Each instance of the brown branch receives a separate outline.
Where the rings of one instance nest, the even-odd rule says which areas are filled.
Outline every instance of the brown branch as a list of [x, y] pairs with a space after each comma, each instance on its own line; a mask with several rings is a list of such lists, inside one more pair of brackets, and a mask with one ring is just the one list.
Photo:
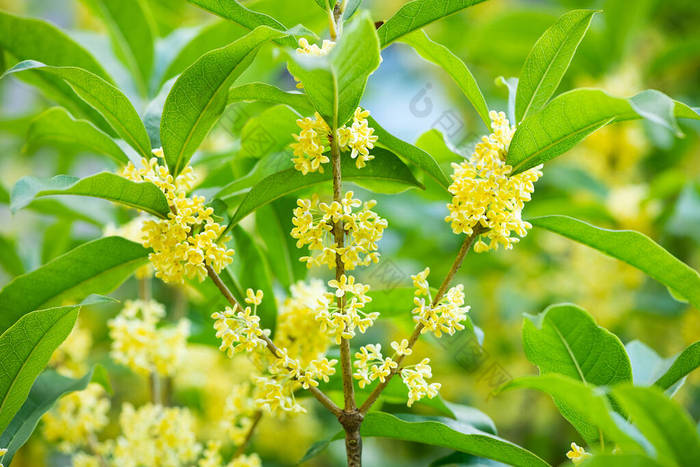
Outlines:
[[257, 410], [254, 415], [252, 424], [248, 430], [245, 438], [241, 444], [236, 450], [233, 456], [234, 461], [240, 455], [244, 454], [247, 445], [251, 440], [255, 430], [260, 421], [264, 412]]
[[[205, 265], [209, 276], [222, 294], [233, 307], [235, 309], [243, 310], [243, 308], [238, 302], [226, 285], [223, 282], [218, 274], [209, 265]], [[337, 417], [342, 413], [342, 410], [329, 398], [320, 390], [312, 386], [310, 386], [308, 390], [321, 404]], [[281, 358], [281, 353], [278, 348], [269, 337], [263, 334], [259, 337], [265, 342], [267, 347], [276, 358]]]
[[[455, 259], [451, 268], [432, 301], [432, 306], [436, 305], [445, 293], [454, 276], [461, 266], [466, 255], [471, 248], [475, 240], [483, 231], [478, 225], [471, 236], [466, 237]], [[385, 378], [384, 382], [379, 384], [372, 392], [361, 406], [359, 410], [362, 415], [366, 414], [379, 397], [394, 375], [398, 374], [405, 356], [395, 354], [391, 357], [397, 364], [396, 368], [391, 370], [390, 374]], [[422, 323], [418, 323], [408, 340], [408, 349], [412, 349], [422, 332], [424, 327]]]

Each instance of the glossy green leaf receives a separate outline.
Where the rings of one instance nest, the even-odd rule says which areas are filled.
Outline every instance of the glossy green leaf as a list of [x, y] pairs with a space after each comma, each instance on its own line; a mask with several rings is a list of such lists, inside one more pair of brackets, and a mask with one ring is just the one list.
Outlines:
[[641, 432], [656, 450], [656, 458], [664, 465], [690, 466], [695, 464], [700, 457], [700, 435], [696, 430], [695, 424], [686, 412], [675, 402], [664, 395], [660, 388], [652, 387], [636, 387], [629, 384], [617, 385], [612, 390], [612, 394], [615, 399], [622, 407], [633, 423]]
[[611, 385], [619, 382], [632, 381], [632, 371], [629, 359], [623, 345], [617, 336], [597, 324], [591, 315], [581, 308], [571, 304], [560, 304], [547, 307], [540, 315], [526, 315], [523, 327], [523, 346], [527, 358], [540, 369], [541, 373], [557, 373], [598, 386]]
[[138, 114], [129, 100], [120, 90], [98, 76], [84, 69], [73, 67], [59, 67], [49, 66], [39, 62], [28, 60], [16, 65], [6, 73], [21, 73], [29, 70], [54, 76], [61, 78], [70, 85], [77, 94], [101, 114], [121, 137], [144, 157], [151, 158], [150, 140]]
[[515, 121], [520, 123], [529, 113], [533, 113], [544, 106], [557, 89], [578, 47], [589, 27], [595, 11], [589, 10], [572, 10], [563, 15], [537, 40], [525, 61], [520, 73], [515, 105]]
[[0, 291], [0, 332], [4, 331], [24, 315], [37, 309], [81, 300], [91, 294], [100, 293], [109, 293], [117, 287], [139, 267], [146, 262], [149, 251], [140, 245], [120, 237], [106, 237], [83, 244], [33, 271], [15, 278]]
[[378, 136], [378, 140], [376, 146], [383, 147], [387, 149], [420, 168], [437, 181], [442, 186], [446, 189], [451, 183], [438, 164], [430, 155], [421, 149], [396, 137], [380, 126], [378, 122], [373, 118], [369, 116], [369, 126], [375, 129], [374, 134]]
[[90, 8], [96, 14], [103, 20], [109, 34], [118, 57], [123, 61], [136, 76], [143, 94], [147, 93], [149, 82], [153, 68], [154, 58], [154, 43], [155, 37], [147, 4], [142, 0], [121, 0], [117, 2], [109, 0], [83, 0]]
[[[295, 169], [291, 168], [266, 177], [253, 187], [240, 204], [231, 221], [229, 228], [237, 223], [260, 207], [283, 196], [294, 192], [300, 189], [331, 180], [332, 176], [331, 170], [326, 170], [322, 173], [316, 172], [304, 175]], [[373, 160], [367, 163], [366, 167], [357, 170], [354, 160], [349, 157], [342, 157], [341, 168], [344, 180], [352, 181], [357, 179], [384, 180], [407, 184], [416, 187], [422, 187], [409, 170], [397, 157], [390, 153], [377, 151]]]
[[227, 103], [228, 89], [236, 78], [249, 66], [260, 47], [270, 39], [282, 37], [284, 33], [262, 26], [224, 48], [216, 49], [204, 55], [182, 73], [173, 86], [165, 102], [162, 115], [160, 136], [167, 164], [171, 173], [175, 176], [185, 168], [191, 157], [221, 115]]
[[72, 66], [85, 69], [109, 81], [109, 77], [97, 60], [84, 48], [59, 29], [50, 23], [38, 19], [16, 16], [0, 10], [0, 46], [20, 61], [27, 60], [34, 60], [55, 66]]
[[21, 407], [0, 437], [0, 444], [9, 450], [4, 457], [0, 459], [5, 465], [9, 465], [18, 449], [23, 446], [33, 433], [41, 417], [48, 412], [59, 398], [68, 393], [85, 389], [90, 382], [94, 382], [99, 373], [99, 369], [105, 370], [99, 366], [93, 368], [81, 378], [77, 379], [66, 377], [52, 370], [47, 370], [40, 374], [33, 384], [27, 398]]
[[448, 419], [437, 419], [415, 415], [402, 415], [398, 416], [380, 412], [373, 412], [366, 415], [361, 427], [361, 436], [366, 437], [377, 437], [408, 441], [448, 448], [503, 462], [515, 466], [548, 466], [546, 462], [533, 453], [511, 442], [492, 434], [479, 430], [468, 424]]
[[700, 309], [700, 274], [676, 258], [663, 248], [648, 237], [635, 231], [618, 231], [599, 228], [582, 221], [566, 216], [546, 216], [529, 219], [532, 225], [549, 230], [588, 246], [627, 263], [641, 270], [654, 279], [665, 285]]
[[161, 77], [160, 81], [161, 85], [166, 81], [178, 75], [194, 62], [201, 56], [214, 49], [226, 46], [246, 34], [249, 30], [241, 26], [230, 21], [221, 20], [201, 28], [198, 33], [187, 42], [171, 59]]
[[220, 189], [214, 196], [214, 198], [220, 199], [228, 203], [234, 199], [247, 193], [254, 186], [265, 178], [282, 171], [293, 168], [293, 164], [291, 161], [292, 155], [286, 152], [267, 155], [259, 161], [248, 174], [228, 184]]
[[346, 28], [342, 38], [327, 56], [320, 57], [291, 55], [288, 65], [291, 74], [303, 83], [305, 92], [315, 108], [331, 128], [337, 128], [346, 123], [360, 103], [369, 77], [378, 67], [381, 61], [378, 38], [374, 25], [368, 13], [363, 11]]
[[334, 7], [337, 0], [314, 0], [315, 2], [319, 7], [325, 11], [329, 11], [330, 10]]
[[228, 104], [244, 101], [253, 101], [266, 102], [274, 104], [284, 104], [289, 106], [301, 113], [303, 115], [311, 115], [314, 110], [313, 106], [305, 95], [297, 92], [287, 92], [275, 86], [264, 83], [257, 82], [240, 85], [230, 88], [228, 96]]
[[688, 347], [675, 357], [670, 367], [654, 384], [664, 389], [668, 389], [700, 366], [700, 342], [696, 342]]
[[0, 367], [0, 433], [5, 430], [26, 399], [34, 380], [44, 368], [55, 349], [62, 343], [71, 331], [77, 318], [80, 306], [68, 306], [29, 312], [21, 317], [18, 321], [0, 335], [0, 353], [3, 357], [3, 363]]
[[114, 173], [102, 172], [82, 179], [66, 175], [59, 175], [47, 180], [29, 176], [19, 180], [13, 189], [10, 207], [13, 212], [25, 207], [34, 199], [46, 196], [61, 195], [69, 195], [86, 196], [104, 199], [149, 213], [162, 218], [167, 218], [170, 211], [167, 199], [161, 190], [151, 182], [134, 182]]
[[69, 220], [59, 219], [44, 230], [41, 252], [41, 263], [44, 264], [66, 252], [70, 249], [72, 240], [71, 236], [72, 232], [73, 222]]
[[453, 14], [467, 7], [480, 3], [485, 0], [414, 0], [405, 4], [390, 18], [378, 29], [378, 32], [382, 48], [387, 46], [403, 36], [410, 33], [446, 16]]
[[249, 288], [263, 291], [264, 297], [261, 305], [257, 309], [257, 313], [260, 318], [260, 326], [264, 329], [270, 329], [274, 335], [277, 317], [277, 306], [266, 262], [262, 253], [254, 238], [240, 226], [236, 226], [232, 231], [236, 254], [235, 261], [227, 268], [232, 272], [233, 279], [241, 295], [238, 300], [245, 298], [245, 291]]
[[238, 158], [247, 158], [260, 159], [270, 154], [285, 151], [295, 141], [292, 135], [300, 131], [297, 121], [300, 117], [296, 112], [285, 105], [274, 105], [255, 116], [248, 118], [240, 132], [240, 148], [236, 156]]
[[[636, 98], [625, 99], [613, 97], [600, 90], [592, 89], [576, 89], [557, 96], [537, 112], [528, 116], [518, 127], [510, 144], [506, 162], [513, 167], [513, 175], [527, 170], [566, 152], [590, 134], [610, 123], [645, 117], [650, 120], [650, 113], [654, 115], [653, 121], [665, 120], [666, 106], [655, 107], [646, 102], [642, 106], [645, 112], [641, 115], [631, 103]], [[700, 115], [682, 103], [674, 102], [674, 117], [700, 119]], [[652, 103], [658, 103], [660, 99], [654, 99]]]
[[673, 358], [667, 359], [660, 356], [650, 347], [638, 340], [634, 340], [627, 343], [625, 348], [630, 360], [632, 367], [634, 385], [639, 386], [651, 386], [669, 369], [673, 361]]
[[[219, 16], [225, 18], [243, 26], [248, 29], [253, 30], [260, 26], [264, 26], [275, 29], [279, 31], [287, 31], [289, 28], [269, 15], [249, 9], [236, 0], [229, 0], [225, 1], [217, 0], [189, 0], [190, 2]], [[297, 37], [293, 36], [287, 37], [280, 36], [273, 39], [288, 47], [297, 47]], [[305, 36], [309, 35], [315, 36], [312, 32], [305, 30], [301, 30], [299, 34]]]
[[429, 154], [439, 163], [443, 165], [455, 162], [459, 163], [464, 161], [464, 157], [455, 150], [446, 140], [443, 134], [438, 130], [433, 128], [420, 135], [416, 141], [415, 146], [423, 150]]
[[[590, 426], [598, 428], [609, 439], [615, 442], [624, 450], [631, 452], [643, 452], [641, 446], [627, 433], [618, 425], [613, 415], [613, 411], [605, 394], [591, 386], [569, 377], [554, 373], [544, 375], [520, 377], [507, 383], [502, 387], [501, 391], [519, 388], [535, 389], [548, 394], [572, 411], [561, 414], [576, 426]], [[584, 435], [589, 441], [593, 443], [598, 433], [594, 432]]]
[[445, 46], [431, 40], [425, 32], [421, 30], [412, 33], [402, 37], [400, 41], [412, 46], [420, 56], [440, 67], [449, 74], [473, 106], [484, 123], [489, 130], [491, 125], [488, 106], [475, 78], [465, 63]]
[[126, 164], [129, 160], [126, 154], [110, 136], [99, 129], [87, 120], [75, 119], [62, 107], [52, 107], [42, 113], [33, 120], [30, 125], [25, 145], [25, 151], [33, 151], [36, 147], [48, 144], [73, 145], [86, 149], [97, 154], [102, 154], [111, 158], [120, 165]]

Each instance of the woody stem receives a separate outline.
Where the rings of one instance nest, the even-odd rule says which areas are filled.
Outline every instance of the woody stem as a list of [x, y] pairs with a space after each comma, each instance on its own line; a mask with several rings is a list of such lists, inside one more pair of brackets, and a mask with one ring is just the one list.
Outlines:
[[[208, 275], [222, 294], [234, 309], [244, 310], [243, 309], [226, 285], [223, 282], [220, 276], [208, 265], [206, 265]], [[342, 413], [341, 409], [321, 391], [315, 387], [309, 386], [308, 390], [321, 404], [337, 417]], [[281, 353], [278, 347], [264, 333], [260, 337], [265, 343], [270, 352], [277, 358], [281, 358]]]
[[[466, 255], [471, 248], [476, 239], [483, 231], [478, 225], [472, 234], [465, 238], [450, 270], [441, 285], [431, 304], [432, 306], [436, 305], [445, 293], [456, 273], [461, 266]], [[397, 367], [391, 370], [390, 374], [385, 378], [384, 382], [379, 384], [372, 392], [361, 406], [359, 410], [362, 415], [366, 414], [371, 407], [376, 401], [394, 376], [400, 371], [405, 355], [395, 355], [391, 358], [397, 363]], [[412, 349], [419, 337], [424, 327], [422, 323], [418, 323], [408, 340], [408, 349]]]
[[254, 432], [262, 417], [263, 412], [259, 410], [254, 414], [252, 423], [246, 434], [245, 438], [241, 444], [237, 448], [233, 456], [233, 460], [245, 453], [246, 447], [249, 443], [253, 436]]

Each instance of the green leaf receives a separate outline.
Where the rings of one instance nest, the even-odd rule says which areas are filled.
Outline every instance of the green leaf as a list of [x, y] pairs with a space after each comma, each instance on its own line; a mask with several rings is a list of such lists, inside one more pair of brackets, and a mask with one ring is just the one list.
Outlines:
[[432, 128], [421, 135], [417, 138], [415, 145], [429, 154], [439, 163], [443, 165], [454, 162], [462, 162], [465, 158], [460, 154], [446, 141], [445, 137], [438, 129]]
[[274, 105], [255, 116], [248, 118], [240, 133], [240, 149], [235, 157], [244, 158], [260, 159], [272, 153], [278, 153], [287, 149], [295, 141], [292, 135], [300, 131], [299, 127], [296, 122], [300, 115], [285, 105]]
[[[190, 2], [219, 16], [232, 21], [251, 30], [253, 30], [260, 26], [266, 26], [281, 31], [285, 31], [289, 29], [285, 25], [268, 15], [247, 8], [235, 0], [189, 0]], [[275, 38], [281, 44], [288, 47], [297, 47], [297, 36], [282, 37], [281, 35]], [[298, 35], [311, 36], [316, 36], [308, 30], [302, 30]]]
[[596, 323], [591, 315], [581, 308], [571, 304], [560, 304], [547, 307], [540, 315], [526, 315], [523, 328], [523, 347], [528, 360], [539, 368], [542, 374], [557, 373], [598, 386], [611, 385], [619, 382], [632, 381], [632, 372], [631, 365], [623, 344], [616, 336]]
[[120, 90], [98, 76], [84, 69], [73, 67], [59, 67], [49, 66], [39, 62], [28, 60], [16, 65], [5, 73], [20, 73], [29, 70], [52, 75], [65, 80], [79, 96], [98, 111], [109, 123], [121, 137], [144, 157], [151, 158], [150, 140], [138, 114], [129, 100]]
[[650, 347], [638, 340], [634, 340], [627, 343], [625, 348], [630, 360], [632, 367], [634, 385], [639, 386], [651, 386], [669, 369], [673, 361], [673, 358], [666, 359], [661, 357]]
[[450, 15], [475, 4], [480, 3], [485, 0], [414, 0], [405, 4], [389, 19], [378, 29], [378, 34], [383, 48], [405, 35], [444, 17]]
[[126, 164], [129, 160], [126, 154], [112, 138], [88, 121], [80, 119], [74, 119], [63, 107], [53, 107], [38, 115], [30, 124], [25, 145], [25, 151], [33, 151], [37, 147], [45, 144], [76, 145], [98, 154], [106, 155], [121, 165]]
[[[636, 96], [629, 99], [613, 97], [600, 90], [594, 89], [576, 89], [557, 96], [537, 112], [528, 116], [518, 127], [510, 144], [506, 162], [514, 168], [512, 174], [517, 174], [547, 161], [569, 150], [590, 134], [610, 123], [645, 117], [649, 118], [649, 112], [661, 112], [652, 120], [665, 119], [664, 113], [667, 108], [660, 106], [642, 105], [646, 113], [640, 114], [630, 102], [634, 102]], [[674, 102], [674, 113], [676, 117], [700, 119], [700, 115], [682, 103]], [[657, 97], [651, 102], [659, 102]]]
[[583, 467], [617, 467], [621, 466], [630, 467], [661, 467], [662, 465], [649, 456], [638, 454], [619, 454], [615, 455], [611, 454], [597, 454], [580, 464]]
[[248, 29], [229, 21], [221, 20], [208, 25], [200, 29], [198, 33], [181, 48], [174, 56], [167, 66], [160, 79], [161, 85], [170, 79], [176, 76], [197, 60], [200, 56], [214, 49], [226, 46], [238, 39], [248, 32]]
[[[262, 180], [254, 186], [243, 200], [235, 213], [227, 230], [260, 207], [283, 196], [294, 192], [300, 189], [331, 180], [332, 176], [331, 170], [327, 170], [323, 173], [315, 172], [304, 175], [296, 169], [292, 168], [271, 175]], [[393, 154], [381, 150], [372, 152], [376, 157], [361, 169], [357, 169], [354, 160], [348, 157], [343, 157], [341, 161], [341, 167], [344, 180], [366, 179], [371, 180], [386, 180], [418, 187], [423, 187], [413, 176], [409, 169]]]
[[58, 175], [48, 180], [44, 180], [29, 176], [19, 180], [13, 189], [10, 207], [13, 212], [23, 208], [35, 199], [46, 196], [61, 195], [71, 195], [86, 196], [104, 199], [149, 213], [161, 218], [167, 218], [170, 209], [166, 198], [162, 191], [157, 186], [150, 182], [134, 182], [114, 173], [102, 172], [82, 179], [66, 175]]
[[191, 157], [221, 115], [227, 103], [228, 89], [236, 78], [249, 66], [260, 47], [270, 39], [282, 37], [284, 33], [262, 26], [227, 46], [207, 53], [183, 72], [174, 84], [165, 102], [161, 122], [161, 140], [167, 164], [172, 175], [176, 176], [185, 168]]
[[622, 407], [633, 423], [641, 432], [656, 450], [656, 457], [662, 464], [683, 466], [695, 465], [700, 457], [700, 436], [696, 430], [695, 424], [686, 412], [676, 403], [664, 395], [660, 388], [652, 387], [635, 387], [630, 384], [616, 385], [612, 390], [612, 394], [615, 399]]
[[13, 15], [0, 10], [0, 46], [20, 61], [27, 60], [34, 60], [55, 66], [73, 66], [85, 69], [111, 82], [110, 77], [95, 58], [85, 49], [63, 32], [50, 23], [38, 19], [28, 18]]
[[79, 301], [93, 293], [109, 293], [117, 287], [139, 267], [146, 262], [149, 251], [138, 244], [119, 237], [106, 237], [83, 244], [33, 271], [15, 278], [0, 291], [0, 332], [4, 331], [24, 315], [34, 310], [73, 301]]
[[245, 291], [249, 288], [263, 291], [264, 297], [261, 305], [257, 309], [257, 313], [260, 318], [260, 326], [264, 329], [270, 329], [274, 337], [277, 315], [277, 306], [266, 263], [261, 251], [253, 237], [240, 226], [236, 226], [232, 232], [235, 245], [236, 256], [234, 261], [228, 268], [233, 274], [233, 279], [241, 293], [239, 300], [242, 305], [245, 297]]
[[439, 66], [450, 75], [473, 106], [488, 129], [490, 129], [491, 123], [488, 113], [489, 109], [484, 97], [473, 75], [465, 63], [454, 54], [445, 46], [431, 40], [425, 32], [421, 30], [402, 37], [400, 41], [405, 43], [414, 48], [419, 55], [425, 59]]
[[700, 366], [700, 341], [691, 345], [674, 358], [671, 366], [654, 384], [666, 390], [671, 387], [691, 372]]
[[291, 54], [288, 66], [291, 74], [303, 83], [305, 92], [315, 108], [331, 128], [335, 129], [346, 123], [360, 103], [369, 77], [378, 67], [381, 61], [379, 43], [374, 25], [368, 13], [363, 11], [347, 27], [342, 38], [327, 56], [299, 56], [295, 53]]
[[0, 264], [5, 271], [10, 277], [14, 277], [23, 274], [25, 270], [23, 263], [17, 251], [17, 244], [14, 239], [4, 235], [0, 235]]
[[70, 220], [58, 219], [56, 222], [46, 227], [43, 233], [43, 239], [41, 251], [41, 260], [42, 264], [47, 262], [70, 250], [72, 238], [71, 237], [73, 224]]
[[306, 276], [307, 266], [298, 259], [305, 254], [302, 250], [296, 247], [296, 241], [290, 235], [293, 225], [291, 219], [291, 214], [296, 205], [295, 199], [290, 198], [282, 198], [258, 209], [255, 218], [257, 230], [266, 247], [268, 260], [274, 277], [287, 289], [298, 280], [303, 280]]
[[519, 123], [530, 113], [534, 113], [544, 106], [557, 89], [578, 47], [589, 27], [593, 17], [596, 12], [592, 10], [572, 10], [559, 17], [555, 23], [543, 33], [534, 45], [527, 57], [521, 69], [515, 105], [515, 121]]
[[106, 0], [83, 0], [90, 8], [96, 14], [103, 20], [111, 39], [117, 55], [132, 71], [138, 77], [137, 82], [143, 94], [147, 94], [150, 77], [153, 69], [154, 57], [154, 33], [151, 22], [150, 13], [142, 0], [121, 0], [117, 2]]
[[94, 367], [80, 379], [69, 378], [58, 373], [53, 370], [47, 370], [40, 374], [33, 384], [27, 398], [21, 407], [0, 437], [0, 445], [8, 449], [7, 453], [0, 459], [4, 464], [9, 465], [18, 449], [22, 447], [31, 436], [41, 417], [48, 412], [59, 398], [68, 393], [85, 389], [90, 382], [94, 382], [100, 371], [104, 371], [103, 366]]
[[[228, 203], [234, 199], [250, 191], [251, 188], [265, 178], [293, 167], [293, 163], [291, 161], [292, 155], [286, 152], [267, 155], [263, 158], [244, 176], [228, 184], [220, 189], [213, 197], [223, 200]], [[230, 171], [229, 167], [225, 168]]]
[[[593, 387], [577, 380], [560, 374], [552, 373], [544, 375], [520, 377], [505, 384], [499, 391], [521, 388], [535, 389], [548, 394], [572, 411], [561, 414], [576, 426], [586, 425], [599, 428], [606, 437], [619, 445], [621, 449], [631, 452], [642, 452], [641, 446], [627, 433], [618, 425], [613, 415], [613, 411], [605, 394]], [[590, 433], [586, 438], [594, 438], [596, 433]]]
[[695, 308], [700, 309], [700, 274], [676, 258], [663, 248], [648, 237], [635, 231], [618, 231], [599, 228], [582, 221], [566, 216], [553, 215], [529, 219], [532, 225], [549, 230], [588, 246], [627, 263], [637, 268], [668, 287], [689, 301]]
[[533, 453], [511, 442], [492, 434], [479, 430], [468, 424], [448, 419], [437, 419], [412, 415], [402, 415], [398, 416], [380, 412], [367, 413], [361, 427], [361, 436], [366, 437], [377, 437], [408, 441], [448, 448], [503, 462], [515, 466], [548, 466], [546, 462]]
[[297, 92], [287, 92], [275, 86], [268, 84], [259, 82], [255, 82], [233, 87], [229, 89], [228, 100], [227, 105], [238, 102], [245, 101], [249, 102], [252, 101], [266, 102], [274, 104], [285, 104], [304, 115], [309, 115], [313, 113], [314, 107], [305, 95]]
[[0, 336], [0, 353], [3, 357], [3, 363], [0, 367], [0, 432], [4, 431], [24, 402], [35, 379], [46, 365], [53, 352], [65, 339], [71, 331], [77, 318], [80, 305], [55, 308], [29, 312], [23, 316]]
[[369, 126], [375, 129], [374, 134], [379, 137], [376, 146], [385, 148], [414, 164], [433, 178], [442, 186], [446, 189], [450, 185], [450, 181], [433, 157], [421, 149], [394, 136], [387, 131], [373, 118], [369, 117]]
[[[332, 8], [335, 7], [337, 0], [314, 0], [317, 5], [322, 9], [325, 11], [332, 11]], [[331, 7], [331, 2], [333, 3]]]
[[[612, 385], [618, 382], [632, 381], [632, 368], [624, 346], [616, 336], [595, 323], [593, 317], [581, 308], [570, 304], [551, 305], [537, 316], [526, 315], [523, 328], [523, 347], [528, 360], [539, 368], [541, 374], [561, 374], [580, 381], [598, 386]], [[598, 433], [592, 426], [582, 421], [582, 417], [564, 402], [554, 397], [555, 402], [559, 409], [587, 440], [595, 439]]]

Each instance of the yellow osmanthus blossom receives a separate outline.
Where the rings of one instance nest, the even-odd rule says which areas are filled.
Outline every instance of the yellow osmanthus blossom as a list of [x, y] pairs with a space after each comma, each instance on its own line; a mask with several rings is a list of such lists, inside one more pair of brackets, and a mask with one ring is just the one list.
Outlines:
[[370, 112], [359, 107], [355, 111], [353, 117], [353, 122], [350, 127], [344, 126], [338, 129], [339, 145], [341, 149], [351, 149], [351, 158], [356, 159], [356, 166], [358, 169], [366, 166], [366, 162], [375, 158], [368, 151], [374, 148], [374, 144], [378, 140], [378, 136], [374, 135], [374, 129], [369, 126], [367, 118], [370, 116]]
[[165, 315], [165, 309], [162, 305], [154, 301], [126, 301], [123, 309], [118, 316], [108, 322], [112, 342], [111, 355], [114, 360], [127, 366], [133, 371], [143, 375], [147, 375], [154, 372], [162, 376], [172, 376], [183, 363], [186, 352], [186, 344], [189, 333], [189, 321], [182, 319], [176, 325], [158, 326], [160, 321]]
[[357, 369], [353, 375], [358, 381], [359, 388], [363, 388], [367, 385], [378, 379], [382, 383], [386, 381], [386, 377], [390, 375], [392, 371], [399, 366], [391, 357], [383, 357], [380, 344], [369, 344], [362, 347], [355, 355], [354, 365]]
[[[296, 239], [298, 249], [307, 246], [310, 252], [317, 251], [321, 254], [299, 258], [310, 267], [325, 264], [332, 270], [336, 265], [336, 254], [340, 256], [346, 270], [352, 270], [359, 266], [365, 266], [378, 261], [379, 257], [377, 242], [382, 238], [383, 232], [388, 225], [387, 221], [372, 210], [377, 201], [371, 200], [364, 203], [353, 197], [353, 191], [348, 191], [340, 201], [334, 201], [329, 204], [320, 202], [315, 195], [310, 199], [298, 199], [298, 207], [294, 209], [293, 228], [290, 235]], [[342, 221], [345, 234], [345, 242], [343, 247], [339, 247], [332, 234], [333, 225]]]
[[301, 55], [312, 56], [321, 56], [326, 55], [332, 50], [336, 43], [333, 41], [328, 40], [324, 40], [321, 47], [315, 44], [310, 44], [306, 38], [300, 38], [298, 42], [299, 46], [296, 50], [297, 53]]
[[292, 159], [296, 170], [300, 171], [305, 175], [310, 172], [318, 172], [323, 173], [323, 169], [322, 164], [327, 163], [331, 160], [324, 155], [325, 147], [330, 129], [321, 116], [316, 112], [313, 117], [308, 117], [297, 120], [297, 124], [301, 129], [301, 133], [292, 135], [297, 142], [291, 144], [294, 156]]
[[88, 369], [86, 361], [89, 354], [92, 343], [92, 339], [90, 331], [80, 325], [75, 326], [67, 338], [52, 355], [48, 365], [56, 368], [58, 372], [64, 375], [75, 378], [83, 376]]
[[591, 453], [586, 452], [584, 448], [579, 446], [575, 442], [571, 442], [571, 450], [566, 453], [567, 458], [569, 458], [574, 464], [578, 464], [582, 462], [588, 458], [591, 457]]
[[[333, 280], [329, 281], [329, 286], [337, 290], [333, 292], [328, 292], [319, 302], [324, 305], [316, 314], [316, 320], [321, 323], [321, 330], [326, 332], [335, 339], [336, 344], [340, 344], [342, 338], [351, 339], [355, 336], [357, 331], [363, 333], [374, 324], [375, 320], [379, 317], [379, 313], [375, 312], [368, 313], [363, 311], [365, 305], [372, 300], [367, 294], [370, 286], [356, 282], [354, 276], [347, 276], [343, 274], [339, 281]], [[342, 309], [337, 306], [337, 297], [342, 297]]]
[[87, 444], [88, 440], [93, 437], [107, 425], [108, 421], [107, 413], [111, 404], [100, 384], [90, 383], [85, 390], [70, 393], [59, 400], [56, 406], [43, 417], [43, 428], [44, 436], [48, 441], [58, 443], [59, 448], [65, 452], [69, 452]]
[[[481, 252], [496, 249], [500, 246], [510, 249], [519, 239], [511, 236], [512, 231], [521, 237], [525, 236], [531, 225], [522, 220], [521, 214], [525, 202], [530, 200], [534, 189], [534, 183], [542, 176], [541, 165], [511, 177], [512, 167], [505, 163], [509, 145], [515, 130], [508, 121], [504, 113], [493, 112], [489, 114], [492, 120], [493, 133], [482, 138], [469, 158], [460, 164], [453, 163], [452, 185], [448, 188], [453, 197], [447, 206], [451, 214], [444, 219], [451, 224], [454, 233], [472, 235], [477, 226], [487, 230], [475, 244], [474, 251]], [[484, 242], [483, 237], [488, 237], [489, 243]]]
[[[296, 169], [300, 171], [305, 175], [310, 172], [324, 172], [322, 164], [330, 162], [329, 157], [325, 154], [328, 148], [331, 129], [319, 114], [315, 113], [313, 117], [307, 117], [297, 120], [297, 124], [301, 129], [300, 133], [292, 135], [296, 142], [291, 144], [293, 151], [293, 161]], [[343, 126], [337, 129], [338, 146], [341, 150], [350, 151], [350, 157], [356, 160], [356, 168], [362, 168], [366, 166], [366, 162], [375, 158], [369, 153], [379, 138], [374, 134], [374, 129], [370, 127], [367, 118], [371, 115], [369, 111], [359, 107], [354, 111], [353, 122], [350, 126]]]
[[[8, 449], [7, 448], [4, 448], [0, 449], [0, 460], [2, 460], [2, 457], [7, 453]], [[3, 465], [0, 461], [0, 467], [3, 467]]]
[[229, 463], [227, 467], [261, 467], [262, 463], [260, 457], [254, 453], [249, 455], [241, 455], [235, 458]]
[[412, 277], [416, 289], [414, 293], [414, 300], [415, 308], [411, 311], [414, 315], [414, 321], [423, 325], [422, 333], [433, 332], [436, 337], [440, 337], [444, 333], [452, 335], [457, 331], [465, 329], [463, 323], [467, 318], [466, 313], [470, 311], [470, 306], [463, 306], [465, 302], [465, 297], [462, 284], [458, 284], [447, 291], [436, 304], [432, 305], [432, 299], [427, 278], [430, 271], [428, 268]]
[[227, 397], [221, 424], [228, 438], [237, 446], [241, 445], [244, 441], [253, 423], [254, 415], [256, 408], [252, 394], [252, 385], [248, 382], [243, 382], [238, 384], [234, 384], [230, 394]]
[[[233, 250], [225, 248], [225, 239], [220, 238], [225, 228], [212, 220], [213, 208], [205, 206], [205, 198], [200, 196], [187, 196], [194, 183], [194, 174], [192, 168], [188, 166], [175, 178], [170, 175], [165, 167], [158, 164], [158, 158], [154, 157], [149, 160], [142, 159], [142, 167], [137, 168], [131, 162], [121, 171], [124, 177], [137, 182], [148, 181], [154, 183], [163, 191], [171, 208], [167, 219], [148, 220], [143, 223], [143, 244], [155, 251], [148, 256], [156, 272], [156, 276], [169, 283], [182, 283], [185, 278], [198, 278], [201, 282], [207, 275], [206, 264], [218, 272], [232, 262]], [[156, 149], [155, 154], [162, 154]]]
[[122, 408], [120, 419], [121, 434], [115, 442], [113, 452], [114, 464], [121, 467], [154, 466], [180, 466], [189, 465], [197, 459], [201, 450], [201, 445], [196, 442], [194, 431], [194, 418], [187, 408], [166, 408], [159, 405], [147, 404], [137, 409], [127, 402]]
[[440, 383], [429, 383], [425, 380], [432, 377], [432, 370], [429, 364], [430, 360], [426, 358], [419, 363], [412, 367], [406, 367], [402, 368], [400, 373], [403, 381], [409, 390], [409, 397], [407, 405], [411, 407], [413, 403], [421, 399], [426, 396], [432, 399], [437, 395], [441, 386]]
[[95, 455], [91, 455], [84, 452], [78, 452], [72, 456], [72, 467], [100, 467], [103, 465], [102, 461], [100, 457]]
[[[237, 311], [227, 306], [223, 312], [215, 312], [210, 316], [215, 319], [214, 328], [217, 331], [215, 336], [221, 340], [220, 350], [226, 352], [229, 357], [233, 356], [234, 352], [251, 352], [258, 348], [263, 348], [267, 345], [261, 336], [270, 334], [269, 330], [263, 330], [260, 326], [260, 318], [257, 314], [257, 304], [252, 308], [248, 306], [243, 309], [237, 308]], [[262, 300], [262, 291], [258, 291], [261, 295]]]

